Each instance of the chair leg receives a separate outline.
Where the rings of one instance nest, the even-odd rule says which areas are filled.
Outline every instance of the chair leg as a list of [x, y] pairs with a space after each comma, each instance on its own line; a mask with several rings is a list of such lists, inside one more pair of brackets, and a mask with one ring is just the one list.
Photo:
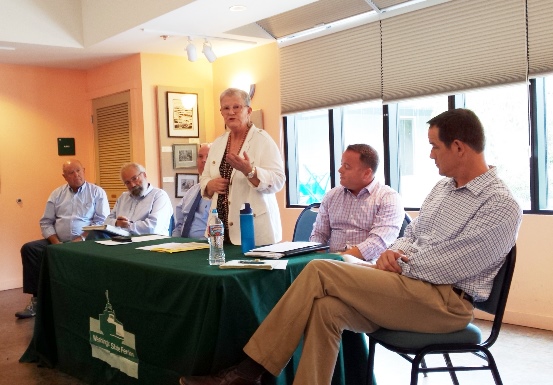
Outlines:
[[375, 340], [369, 337], [369, 352], [367, 370], [366, 385], [376, 385], [374, 375], [374, 362], [375, 356], [376, 344]]
[[493, 376], [495, 384], [498, 385], [503, 385], [496, 363], [493, 357], [488, 349], [482, 347], [482, 351], [485, 355], [487, 359], [489, 368]]
[[[410, 385], [418, 385], [419, 368], [424, 360], [424, 354], [422, 355], [418, 355], [418, 354], [413, 357], [412, 361], [411, 376], [411, 380]], [[426, 366], [426, 363], [423, 364]]]
[[[425, 358], [422, 358], [421, 363], [422, 368], [426, 369], [427, 367], [426, 363]], [[428, 376], [427, 372], [423, 372], [423, 375], [425, 378], [428, 377]]]
[[[443, 353], [443, 355], [446, 365], [448, 368], [452, 368], [453, 366], [452, 362], [448, 353]], [[454, 385], [459, 385], [458, 378], [457, 380], [456, 372], [453, 370], [449, 370], [449, 373], [451, 378]]]

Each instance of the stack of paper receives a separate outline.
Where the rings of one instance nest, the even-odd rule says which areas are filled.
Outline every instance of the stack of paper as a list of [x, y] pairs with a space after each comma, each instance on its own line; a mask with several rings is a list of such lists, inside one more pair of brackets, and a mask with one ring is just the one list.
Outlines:
[[97, 225], [83, 226], [82, 230], [87, 231], [100, 231], [105, 232], [109, 234], [112, 234], [122, 236], [131, 236], [130, 232], [122, 228], [110, 225], [103, 224], [105, 225]]
[[211, 246], [206, 243], [191, 242], [189, 243], [182, 243], [170, 242], [172, 243], [167, 243], [155, 245], [140, 247], [138, 249], [148, 250], [150, 251], [170, 253], [190, 251], [192, 250], [207, 249]]

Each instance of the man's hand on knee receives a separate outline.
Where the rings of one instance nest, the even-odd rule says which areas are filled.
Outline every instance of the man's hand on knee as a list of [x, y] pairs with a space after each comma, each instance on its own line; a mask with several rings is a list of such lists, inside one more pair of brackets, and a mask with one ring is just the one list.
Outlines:
[[404, 255], [401, 250], [396, 251], [392, 250], [385, 250], [380, 256], [376, 262], [376, 268], [381, 270], [393, 272], [400, 274], [403, 272], [400, 266], [396, 260], [400, 259], [405, 262], [408, 262], [408, 257]]

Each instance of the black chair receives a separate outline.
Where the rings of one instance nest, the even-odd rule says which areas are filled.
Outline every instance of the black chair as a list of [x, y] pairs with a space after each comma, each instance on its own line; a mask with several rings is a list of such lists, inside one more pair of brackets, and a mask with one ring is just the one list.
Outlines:
[[[492, 291], [489, 298], [483, 302], [474, 302], [475, 308], [482, 310], [494, 316], [492, 327], [488, 338], [483, 343], [480, 329], [471, 323], [463, 330], [451, 333], [441, 334], [419, 333], [381, 329], [369, 334], [369, 354], [367, 378], [367, 384], [374, 384], [373, 378], [375, 351], [377, 343], [390, 350], [397, 353], [412, 363], [411, 376], [411, 385], [417, 384], [419, 373], [444, 372], [449, 372], [453, 383], [459, 385], [455, 371], [490, 370], [496, 384], [501, 385], [502, 383], [495, 361], [489, 350], [498, 337], [500, 330], [514, 270], [516, 257], [516, 244], [508, 254], [504, 263], [494, 280]], [[485, 361], [481, 366], [454, 366], [449, 355], [451, 353], [472, 353]], [[424, 359], [427, 354], [442, 354], [445, 360], [446, 366], [427, 368]]]
[[408, 213], [406, 211], [405, 215], [404, 220], [403, 222], [399, 233], [398, 238], [403, 236], [405, 229], [407, 226], [412, 220]]
[[316, 219], [320, 203], [313, 203], [303, 209], [298, 218], [295, 225], [293, 236], [293, 241], [301, 242], [305, 242], [309, 241], [310, 236], [313, 229], [313, 225]]

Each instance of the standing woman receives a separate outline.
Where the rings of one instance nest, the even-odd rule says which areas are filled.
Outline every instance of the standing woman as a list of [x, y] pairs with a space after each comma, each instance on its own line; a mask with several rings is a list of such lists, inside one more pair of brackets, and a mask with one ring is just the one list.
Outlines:
[[200, 178], [201, 190], [204, 197], [212, 200], [211, 209], [216, 208], [225, 228], [225, 240], [235, 244], [241, 244], [239, 212], [245, 202], [250, 203], [254, 214], [255, 245], [264, 245], [279, 242], [282, 238], [282, 229], [279, 210], [275, 194], [283, 188], [285, 181], [283, 162], [278, 147], [271, 137], [262, 129], [256, 128], [250, 120], [252, 110], [248, 93], [239, 89], [229, 88], [220, 94], [220, 110], [228, 130], [213, 142], [208, 157], [206, 166]]

